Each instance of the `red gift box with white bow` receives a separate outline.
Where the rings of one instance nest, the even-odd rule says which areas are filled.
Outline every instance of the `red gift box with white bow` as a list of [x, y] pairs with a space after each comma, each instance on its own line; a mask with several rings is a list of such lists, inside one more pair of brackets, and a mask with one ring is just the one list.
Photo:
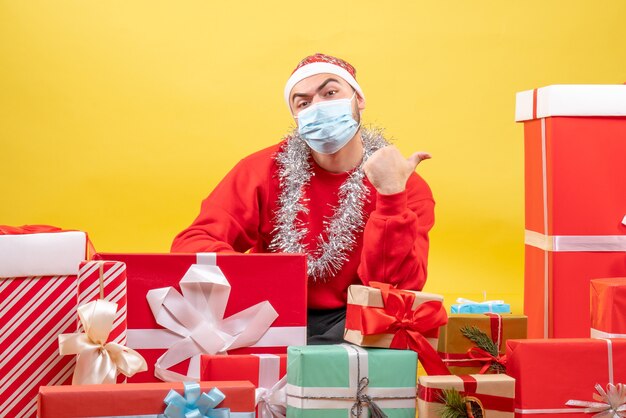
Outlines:
[[219, 254], [209, 253], [187, 254], [120, 254], [104, 253], [94, 256], [98, 259], [124, 262], [127, 266], [128, 306], [127, 346], [139, 352], [148, 364], [148, 372], [139, 373], [127, 380], [131, 382], [174, 381], [200, 377], [200, 354], [236, 353], [285, 353], [288, 345], [306, 345], [306, 297], [307, 281], [305, 256], [285, 254]]

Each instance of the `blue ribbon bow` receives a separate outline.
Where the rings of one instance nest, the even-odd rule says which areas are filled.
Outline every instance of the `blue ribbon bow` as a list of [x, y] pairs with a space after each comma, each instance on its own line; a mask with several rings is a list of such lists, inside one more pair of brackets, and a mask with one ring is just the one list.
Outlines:
[[170, 390], [164, 401], [167, 405], [164, 414], [166, 418], [230, 418], [230, 408], [215, 408], [227, 397], [217, 388], [213, 388], [207, 393], [202, 393], [199, 383], [188, 382], [184, 382], [184, 397], [174, 390]]

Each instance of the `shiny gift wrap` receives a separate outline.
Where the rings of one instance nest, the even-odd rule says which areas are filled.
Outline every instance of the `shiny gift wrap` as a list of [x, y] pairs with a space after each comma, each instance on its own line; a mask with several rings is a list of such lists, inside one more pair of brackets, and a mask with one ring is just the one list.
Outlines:
[[[198, 399], [200, 391], [209, 395], [213, 400], [212, 409], [226, 408], [230, 409], [230, 416], [218, 411], [219, 415], [213, 415], [222, 418], [254, 418], [254, 388], [250, 382], [225, 381], [199, 382], [199, 391], [190, 393], [190, 385], [180, 382], [168, 383], [114, 384], [50, 387], [42, 386], [39, 391], [38, 406], [38, 418], [83, 418], [87, 417], [118, 418], [187, 418], [178, 413], [181, 409], [195, 410], [199, 405], [201, 410], [205, 409], [201, 406], [206, 402]], [[224, 400], [218, 403], [221, 398], [220, 391], [224, 396]], [[195, 415], [203, 418], [210, 415]]]
[[361, 418], [370, 417], [369, 408], [379, 408], [390, 418], [415, 418], [415, 409], [417, 354], [409, 350], [367, 349], [348, 344], [339, 345], [290, 347], [288, 351], [287, 394], [287, 416], [291, 418]]
[[600, 395], [596, 387], [606, 388], [608, 384], [616, 384], [626, 382], [626, 339], [598, 339], [547, 339], [511, 340], [507, 341], [507, 373], [516, 380], [515, 412], [517, 418], [536, 418], [549, 417], [572, 418], [590, 416], [581, 414], [585, 408], [578, 402], [598, 402], [594, 394]]
[[463, 396], [479, 400], [484, 413], [482, 417], [497, 418], [513, 418], [514, 412], [515, 380], [509, 376], [500, 374], [501, 375], [474, 375], [452, 376], [421, 376], [418, 381], [418, 416], [422, 418], [435, 418], [440, 416], [443, 405], [443, 390], [455, 389]]
[[[520, 315], [504, 314], [500, 315], [492, 314], [451, 314], [448, 319], [448, 323], [440, 330], [438, 353], [453, 374], [464, 375], [478, 373], [494, 361], [505, 363], [506, 343], [507, 339], [517, 339], [526, 338], [526, 316]], [[476, 344], [461, 333], [461, 328], [466, 327], [476, 327], [489, 336], [499, 348], [499, 357], [493, 358], [477, 349]]]
[[360, 346], [401, 349], [410, 349], [418, 353], [419, 359], [428, 374], [448, 374], [447, 369], [438, 356], [436, 350], [440, 327], [446, 323], [447, 315], [442, 303], [443, 296], [422, 292], [395, 289], [384, 283], [371, 282], [369, 286], [353, 285], [348, 288], [348, 297], [344, 340]]
[[626, 338], [626, 277], [616, 278], [593, 279], [590, 286], [591, 294], [591, 337], [617, 338]]

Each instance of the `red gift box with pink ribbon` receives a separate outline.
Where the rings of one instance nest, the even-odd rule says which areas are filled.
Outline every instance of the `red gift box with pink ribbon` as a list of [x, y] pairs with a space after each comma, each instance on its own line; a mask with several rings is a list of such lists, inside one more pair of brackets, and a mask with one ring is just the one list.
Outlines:
[[138, 351], [146, 360], [149, 370], [129, 378], [129, 382], [176, 381], [200, 377], [200, 354], [236, 353], [285, 353], [287, 345], [306, 345], [306, 291], [307, 287], [306, 262], [304, 255], [262, 254], [115, 254], [96, 254], [95, 259], [124, 262], [127, 267], [128, 313], [127, 347]]
[[353, 285], [348, 288], [348, 298], [344, 339], [354, 344], [366, 347], [375, 347], [401, 349], [410, 349], [418, 353], [418, 359], [428, 374], [449, 374], [448, 370], [439, 357], [436, 350], [440, 327], [447, 323], [447, 314], [443, 305], [443, 296], [422, 292], [396, 289], [385, 283], [370, 282], [370, 286]]
[[619, 384], [626, 383], [626, 339], [600, 339], [583, 338], [579, 339], [543, 339], [511, 340], [507, 341], [507, 374], [516, 379], [515, 414], [517, 418], [540, 418], [544, 417], [573, 418], [584, 416], [591, 412], [597, 413], [606, 412], [607, 417], [614, 416], [612, 411], [623, 413], [626, 409], [626, 388], [619, 389]]

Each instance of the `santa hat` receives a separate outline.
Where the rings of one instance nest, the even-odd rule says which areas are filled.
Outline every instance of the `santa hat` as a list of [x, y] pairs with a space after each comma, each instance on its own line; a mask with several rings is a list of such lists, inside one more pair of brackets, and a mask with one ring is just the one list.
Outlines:
[[303, 59], [296, 67], [287, 82], [284, 91], [284, 98], [289, 108], [290, 106], [290, 93], [294, 86], [300, 81], [311, 76], [323, 73], [327, 73], [337, 75], [346, 81], [354, 88], [361, 98], [365, 97], [356, 79], [356, 70], [352, 65], [342, 59], [320, 53], [316, 53]]

